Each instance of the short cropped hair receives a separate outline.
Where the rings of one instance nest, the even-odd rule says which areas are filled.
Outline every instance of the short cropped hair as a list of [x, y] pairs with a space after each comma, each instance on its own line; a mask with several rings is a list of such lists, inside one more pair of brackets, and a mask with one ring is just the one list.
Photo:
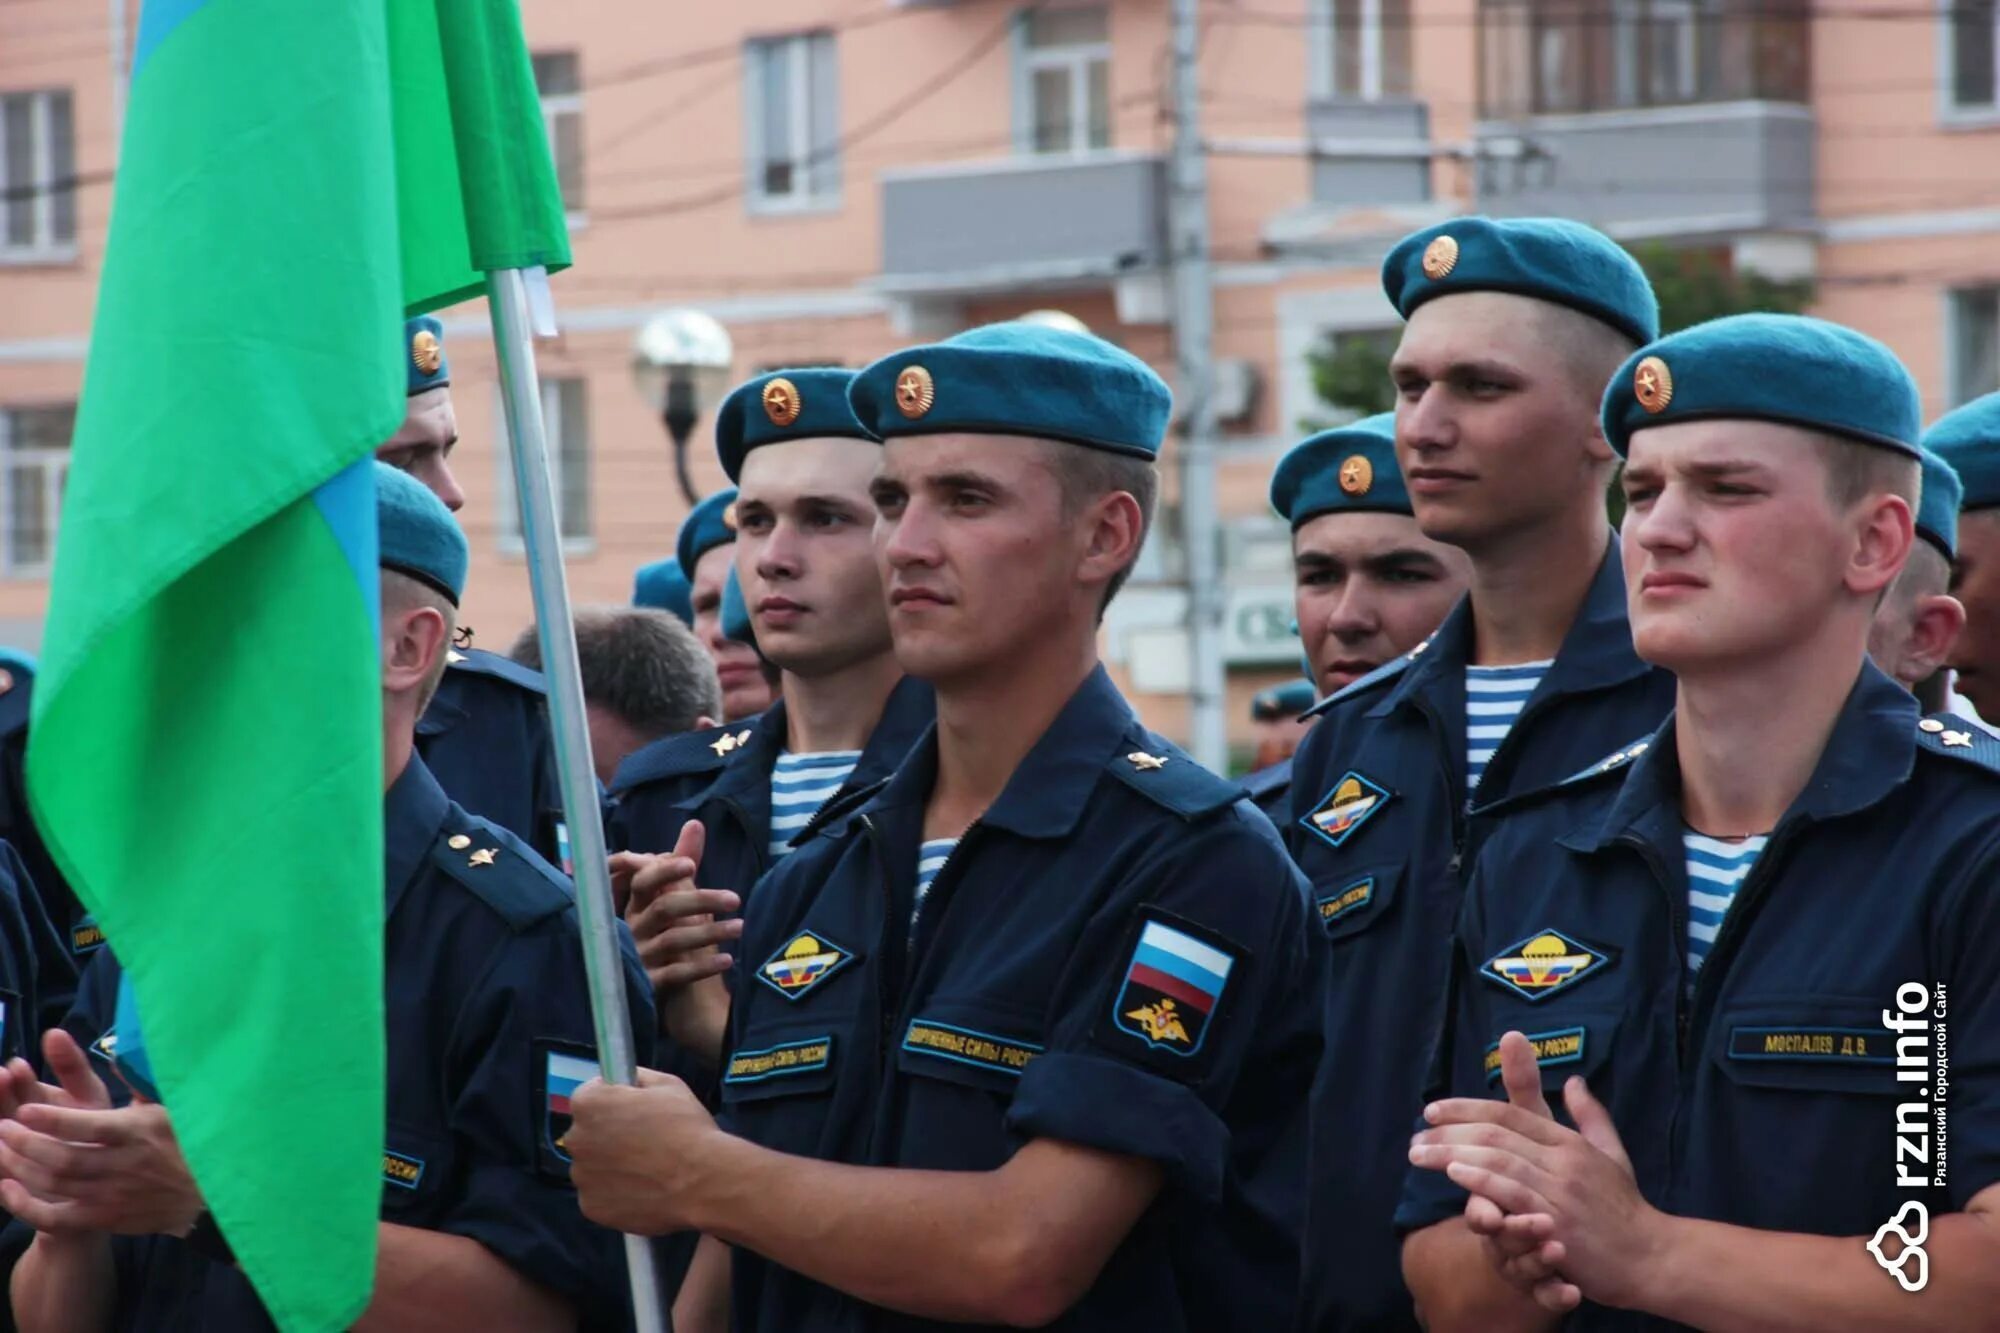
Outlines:
[[1817, 447], [1826, 468], [1829, 496], [1838, 508], [1846, 509], [1874, 494], [1885, 493], [1901, 496], [1914, 511], [1918, 503], [1921, 483], [1921, 465], [1915, 457], [1890, 449], [1831, 436], [1821, 436]]
[[[651, 608], [617, 606], [580, 608], [573, 620], [585, 700], [609, 711], [633, 729], [656, 738], [694, 730], [700, 718], [721, 719], [721, 691], [711, 657], [686, 625], [668, 612]], [[531, 625], [510, 648], [509, 656], [518, 663], [540, 671], [542, 664], [536, 629]]]
[[1595, 318], [1574, 309], [1540, 301], [1534, 322], [1535, 334], [1558, 353], [1580, 391], [1594, 405], [1600, 401], [1611, 378], [1638, 346], [1629, 336]]
[[[1121, 491], [1133, 495], [1141, 512], [1140, 548], [1149, 532], [1158, 495], [1158, 472], [1153, 460], [1055, 441], [1042, 442], [1047, 461], [1058, 482], [1065, 519], [1073, 518], [1091, 503], [1105, 495]], [[1107, 585], [1097, 612], [1100, 620], [1112, 599], [1128, 579], [1132, 568], [1129, 564], [1115, 574]]]
[[420, 717], [435, 695], [449, 660], [449, 648], [457, 628], [457, 609], [445, 595], [427, 583], [395, 570], [385, 569], [380, 570], [381, 604], [384, 619], [422, 608], [436, 610], [444, 619], [444, 632], [440, 649], [421, 688], [417, 702], [417, 711]]

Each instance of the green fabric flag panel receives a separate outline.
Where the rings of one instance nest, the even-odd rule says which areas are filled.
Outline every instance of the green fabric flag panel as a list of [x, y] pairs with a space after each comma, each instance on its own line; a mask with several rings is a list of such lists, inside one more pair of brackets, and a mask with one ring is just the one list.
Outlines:
[[275, 1321], [286, 1330], [346, 1328], [365, 1309], [373, 1284], [384, 1132], [382, 735], [372, 453], [403, 417], [402, 317], [480, 294], [483, 268], [568, 264], [562, 209], [513, 0], [379, 0], [333, 5], [292, 0], [149, 0], [142, 11], [114, 204], [66, 488], [29, 748], [30, 795], [54, 855], [127, 969], [155, 1078], [204, 1198]]

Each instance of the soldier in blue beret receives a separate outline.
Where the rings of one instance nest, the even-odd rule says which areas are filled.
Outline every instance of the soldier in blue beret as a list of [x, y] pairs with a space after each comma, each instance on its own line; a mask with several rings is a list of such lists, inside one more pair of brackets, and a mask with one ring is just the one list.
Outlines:
[[1303, 678], [1263, 690], [1252, 697], [1250, 710], [1255, 741], [1251, 770], [1241, 781], [1247, 796], [1274, 822], [1285, 817], [1288, 808], [1291, 760], [1303, 731], [1302, 714], [1311, 707], [1317, 697], [1310, 680]]
[[[1305, 654], [1309, 688], [1330, 696], [1407, 652], [1433, 633], [1467, 585], [1468, 565], [1463, 551], [1425, 537], [1416, 523], [1394, 452], [1394, 413], [1383, 413], [1307, 437], [1286, 453], [1272, 477], [1270, 503], [1292, 528], [1296, 624]], [[1245, 781], [1253, 797], [1280, 826], [1289, 822], [1291, 763], [1279, 770], [1261, 770]], [[1294, 727], [1293, 750], [1301, 743], [1310, 719]]]
[[1433, 1330], [1562, 1328], [1990, 1328], [2000, 1206], [2000, 787], [2000, 740], [1956, 718], [1930, 715], [1865, 657], [1870, 621], [1912, 550], [1919, 485], [1919, 394], [1909, 374], [1883, 345], [1842, 327], [1795, 316], [1737, 316], [1694, 327], [1641, 348], [1612, 379], [1603, 402], [1604, 435], [1626, 456], [1625, 578], [1636, 650], [1677, 678], [1675, 709], [1658, 729], [1506, 813], [1480, 853], [1453, 941], [1453, 1000], [1397, 1221], [1406, 1232], [1405, 1269]]
[[[593, 1032], [573, 889], [519, 838], [451, 801], [414, 748], [417, 719], [443, 674], [468, 558], [463, 535], [441, 501], [409, 476], [379, 465], [385, 807], [387, 1109], [379, 1254], [374, 1296], [363, 1322], [404, 1327], [570, 1328], [620, 1326], [627, 1297], [621, 1238], [584, 1220], [570, 1183], [565, 1141], [569, 1090], [596, 1074]], [[70, 1016], [44, 1039], [58, 1087], [43, 1087], [23, 1060], [9, 1064], [0, 1105], [13, 1118], [0, 1159], [15, 1227], [38, 1229], [13, 1279], [14, 1309], [24, 1326], [104, 1329], [267, 1329], [273, 1326], [197, 1192], [172, 1137], [169, 1107], [134, 1101], [103, 1055], [129, 1045], [116, 958], [108, 948], [95, 959]], [[630, 1021], [644, 1051], [654, 1018], [644, 975], [628, 938], [622, 943]]]
[[1604, 502], [1615, 459], [1597, 423], [1602, 389], [1624, 356], [1657, 331], [1657, 304], [1636, 261], [1601, 233], [1569, 221], [1465, 217], [1416, 232], [1395, 245], [1382, 266], [1385, 292], [1408, 321], [1393, 357], [1395, 466], [1373, 465], [1373, 476], [1399, 475], [1421, 534], [1465, 553], [1469, 587], [1431, 638], [1327, 699], [1294, 760], [1289, 839], [1335, 953], [1327, 1019], [1329, 1057], [1316, 1092], [1305, 1321], [1313, 1330], [1413, 1330], [1392, 1226], [1408, 1129], [1418, 1109], [1426, 1054], [1444, 1008], [1447, 936], [1490, 809], [1554, 785], [1612, 745], [1650, 729], [1670, 706], [1672, 681], [1634, 656], [1625, 614], [1623, 572]]
[[724, 722], [735, 723], [757, 715], [771, 706], [779, 696], [776, 676], [763, 662], [753, 645], [729, 637], [722, 629], [720, 612], [727, 576], [734, 563], [736, 489], [732, 487], [704, 498], [684, 519], [676, 536], [676, 559], [683, 577], [688, 581], [694, 629], [714, 661], [724, 697]]
[[691, 584], [681, 571], [677, 556], [649, 563], [636, 571], [632, 604], [636, 606], [667, 611], [685, 624], [692, 626]]
[[[420, 756], [455, 801], [523, 838], [553, 865], [563, 862], [567, 840], [542, 676], [500, 654], [473, 647], [471, 627], [459, 627], [460, 642], [449, 648], [447, 670], [417, 731]], [[375, 451], [378, 460], [417, 479], [455, 513], [464, 506], [464, 495], [448, 464], [458, 438], [441, 322], [431, 316], [408, 319], [403, 330], [409, 404], [403, 426]]]
[[[1308, 932], [1302, 887], [1268, 821], [1232, 787], [1141, 726], [1096, 660], [1099, 617], [1138, 554], [1150, 514], [1170, 394], [1144, 363], [1092, 336], [1008, 323], [892, 354], [858, 374], [849, 395], [862, 425], [886, 441], [873, 492], [895, 654], [906, 671], [936, 686], [937, 721], [879, 789], [795, 851], [759, 883], [743, 941], [717, 1123], [677, 1080], [580, 1093], [572, 1144], [587, 1214], [637, 1232], [695, 1226], [711, 1234], [682, 1292], [681, 1309], [712, 1308], [726, 1279], [733, 1327], [760, 1330], [1053, 1323], [1072, 1329], [1282, 1329], [1292, 1313], [1306, 1088], [1318, 1051], [1319, 942]], [[759, 617], [769, 651], [777, 622]]]
[[1869, 640], [1869, 655], [1879, 668], [1913, 692], [1927, 712], [1944, 709], [1948, 692], [1943, 668], [1966, 621], [1965, 606], [1950, 592], [1963, 487], [1954, 469], [1941, 456], [1926, 447], [1921, 458], [1921, 492], [1914, 522], [1917, 539], [1906, 565], [1877, 609]]
[[1965, 608], [1966, 622], [1946, 660], [1954, 673], [1954, 688], [1986, 719], [2000, 720], [2000, 392], [1961, 406], [1939, 419], [1925, 436], [1925, 444], [1955, 468], [1963, 487], [1951, 590]]

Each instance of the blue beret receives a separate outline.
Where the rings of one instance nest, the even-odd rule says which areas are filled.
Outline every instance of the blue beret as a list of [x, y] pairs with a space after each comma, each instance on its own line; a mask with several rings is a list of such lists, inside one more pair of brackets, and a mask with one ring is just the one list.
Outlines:
[[414, 477], [378, 461], [375, 466], [380, 566], [411, 576], [445, 594], [455, 606], [460, 602], [467, 575], [469, 552], [465, 535], [442, 501]]
[[720, 602], [719, 627], [724, 638], [737, 642], [755, 645], [754, 626], [733, 563], [727, 574]]
[[443, 346], [443, 327], [440, 321], [430, 316], [420, 316], [406, 321], [404, 333], [405, 358], [408, 375], [408, 395], [415, 395], [429, 389], [450, 385], [450, 373]]
[[1310, 436], [1287, 451], [1275, 471], [1270, 488], [1270, 503], [1296, 530], [1308, 520], [1332, 511], [1369, 511], [1413, 514], [1412, 506], [1394, 451], [1394, 412], [1386, 412]]
[[1954, 469], [1963, 487], [1962, 509], [1979, 509], [2000, 505], [2000, 392], [1980, 397], [1944, 415], [1923, 435], [1923, 445], [1936, 453]]
[[1310, 679], [1297, 679], [1259, 692], [1252, 700], [1252, 719], [1258, 721], [1275, 720], [1300, 714], [1311, 708], [1316, 701], [1316, 692]]
[[1172, 397], [1164, 381], [1139, 359], [1092, 334], [1011, 321], [972, 329], [941, 343], [904, 349], [877, 360], [855, 376], [848, 395], [858, 421], [880, 438], [956, 432], [1040, 437], [1147, 459], [1156, 458], [1170, 417]]
[[736, 536], [733, 524], [733, 505], [739, 493], [732, 487], [706, 497], [691, 510], [679, 528], [676, 540], [676, 557], [683, 575], [691, 582], [695, 575], [695, 568], [702, 555], [717, 546], [732, 543]]
[[682, 573], [677, 559], [671, 557], [644, 565], [636, 572], [632, 602], [633, 606], [665, 610], [688, 624], [692, 623], [691, 589], [688, 580]]
[[723, 469], [732, 482], [739, 481], [744, 456], [761, 445], [808, 438], [841, 437], [876, 442], [876, 438], [856, 418], [848, 399], [848, 387], [856, 375], [853, 371], [837, 368], [779, 370], [738, 385], [724, 400], [716, 415], [717, 450]]
[[1956, 558], [1957, 517], [1964, 497], [1964, 486], [1952, 464], [1931, 449], [1925, 447], [1920, 456], [1922, 478], [1920, 497], [1915, 518], [1916, 534], [1934, 544], [1950, 561]]
[[1432, 226], [1406, 236], [1389, 252], [1382, 270], [1384, 291], [1404, 318], [1432, 298], [1464, 292], [1493, 291], [1526, 296], [1578, 310], [1643, 343], [1658, 337], [1658, 301], [1643, 270], [1628, 252], [1596, 229], [1569, 220], [1548, 218], [1497, 219], [1473, 215]]
[[1602, 401], [1604, 437], [1621, 456], [1627, 453], [1631, 435], [1645, 428], [1701, 419], [1763, 419], [1838, 435], [1917, 456], [1921, 431], [1920, 396], [1910, 373], [1885, 345], [1851, 329], [1811, 317], [1762, 313], [1731, 316], [1696, 325], [1638, 349], [1612, 377]]

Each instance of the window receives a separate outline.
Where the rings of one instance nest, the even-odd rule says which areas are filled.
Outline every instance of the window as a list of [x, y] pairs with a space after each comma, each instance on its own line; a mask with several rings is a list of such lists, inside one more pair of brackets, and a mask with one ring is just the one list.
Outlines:
[[1955, 291], [1950, 294], [1949, 398], [1954, 407], [2000, 389], [2000, 287], [1990, 286]]
[[[592, 540], [590, 453], [585, 380], [574, 378], [545, 378], [541, 383], [543, 419], [559, 528], [565, 549], [588, 549]], [[510, 445], [503, 438], [500, 453], [501, 482], [499, 527], [504, 548], [514, 552], [523, 549], [518, 499], [514, 484]], [[502, 406], [496, 399], [496, 421], [505, 424]]]
[[1313, 16], [1318, 29], [1314, 37], [1315, 85], [1320, 96], [1368, 100], [1406, 96], [1411, 92], [1411, 24], [1409, 0], [1314, 0]]
[[1948, 17], [1951, 61], [1950, 102], [1954, 109], [1993, 110], [2000, 104], [2000, 97], [1996, 97], [1996, 61], [2000, 61], [2000, 41], [1996, 41], [1996, 24], [2000, 24], [2000, 6], [1993, 0], [1952, 0]]
[[764, 209], [823, 206], [839, 197], [839, 111], [835, 39], [829, 32], [750, 41], [746, 51], [749, 143], [749, 195], [752, 206]]
[[540, 97], [544, 123], [556, 169], [558, 184], [566, 212], [574, 218], [584, 211], [583, 105], [578, 56], [573, 52], [536, 53], [532, 58], [533, 74]]
[[1023, 150], [1040, 154], [1082, 153], [1110, 146], [1109, 40], [1106, 10], [1100, 6], [1081, 8], [1050, 8], [1031, 10], [1023, 16], [1020, 27], [1017, 84], [1017, 141]]
[[39, 91], [0, 94], [0, 202], [0, 257], [36, 258], [64, 254], [74, 248], [76, 233], [72, 100], [69, 91]]
[[1761, 99], [1803, 102], [1809, 93], [1810, 0], [1609, 0], [1481, 0], [1478, 13], [1481, 115], [1501, 118]]
[[0, 572], [13, 576], [46, 573], [53, 555], [56, 530], [75, 419], [75, 404], [0, 407], [0, 512], [5, 518], [4, 540], [0, 540]]

